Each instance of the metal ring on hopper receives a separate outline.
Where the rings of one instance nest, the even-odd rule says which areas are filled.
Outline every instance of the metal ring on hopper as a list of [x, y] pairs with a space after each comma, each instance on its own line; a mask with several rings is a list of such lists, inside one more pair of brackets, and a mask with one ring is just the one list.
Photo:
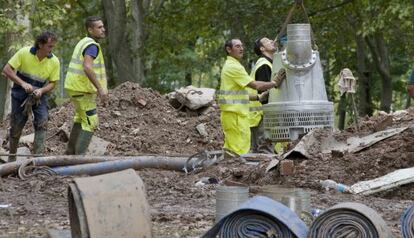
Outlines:
[[313, 50], [312, 51], [310, 60], [306, 63], [301, 65], [297, 65], [290, 62], [287, 57], [287, 51], [285, 48], [285, 50], [281, 52], [281, 56], [282, 64], [287, 68], [293, 70], [304, 70], [308, 69], [314, 65], [316, 61], [317, 57], [317, 52]]
[[413, 238], [414, 236], [414, 206], [413, 204], [410, 208], [406, 209], [401, 217], [401, 231], [403, 238]]
[[354, 237], [377, 238], [391, 238], [392, 236], [389, 228], [379, 214], [372, 209], [362, 204], [349, 202], [351, 203], [341, 203], [334, 206], [323, 213], [315, 219], [310, 228], [308, 238], [345, 237]]
[[231, 238], [238, 237], [242, 238], [253, 237], [265, 237], [274, 238], [279, 237], [288, 238], [292, 237], [303, 238], [307, 238], [307, 228], [304, 222], [289, 208], [278, 202], [266, 197], [261, 196], [257, 196], [244, 203], [235, 211], [224, 217], [209, 230], [202, 238], [214, 238], [218, 234], [220, 238]]

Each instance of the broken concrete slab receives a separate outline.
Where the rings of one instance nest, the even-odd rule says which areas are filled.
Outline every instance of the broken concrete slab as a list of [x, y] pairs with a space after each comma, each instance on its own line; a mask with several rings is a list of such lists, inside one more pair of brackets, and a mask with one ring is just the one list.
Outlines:
[[279, 164], [280, 160], [276, 159], [272, 159], [274, 160], [271, 160], [266, 168], [265, 172], [267, 173], [273, 169]]
[[288, 157], [294, 153], [298, 153], [302, 155], [306, 158], [310, 158], [314, 151], [318, 150], [322, 153], [331, 153], [332, 151], [345, 153], [346, 152], [352, 153], [356, 153], [377, 143], [378, 142], [405, 131], [409, 127], [402, 127], [400, 128], [393, 128], [381, 131], [362, 137], [351, 137], [344, 141], [340, 141], [336, 140], [333, 134], [326, 135], [321, 138], [316, 138], [314, 135], [314, 131], [312, 131], [303, 137], [299, 142], [293, 149], [282, 155], [283, 160]]
[[312, 130], [301, 139], [292, 150], [289, 151], [282, 155], [282, 159], [284, 159], [288, 157], [295, 152], [300, 154], [307, 158], [309, 158], [311, 157], [310, 150], [321, 146], [319, 144], [320, 142], [315, 138], [314, 134], [315, 132], [316, 131]]
[[[90, 144], [86, 153], [88, 155], [96, 155], [98, 156], [102, 155], [106, 155], [108, 151], [111, 147], [115, 146], [113, 144], [99, 137], [95, 136], [93, 136]], [[59, 129], [59, 133], [63, 133], [68, 139], [70, 134], [70, 129], [71, 129], [67, 123], [64, 123]]]
[[72, 238], [71, 231], [69, 230], [61, 230], [51, 229], [47, 229], [48, 237], [51, 238]]
[[34, 139], [34, 133], [24, 136], [22, 136], [19, 141], [19, 143], [25, 144], [28, 145], [33, 143]]
[[380, 131], [361, 138], [355, 137], [348, 138], [347, 142], [348, 146], [348, 151], [352, 153], [354, 153], [362, 150], [373, 145], [378, 142], [385, 139], [400, 133], [409, 128], [407, 127], [402, 127], [400, 128], [393, 128], [386, 130]]
[[400, 169], [385, 175], [381, 177], [366, 181], [362, 181], [355, 184], [350, 187], [351, 193], [357, 194], [368, 195], [387, 190], [406, 184], [414, 182], [414, 167], [412, 168]]
[[86, 153], [88, 155], [103, 155], [107, 154], [108, 150], [113, 146], [113, 144], [107, 141], [96, 136], [93, 136], [90, 144]]

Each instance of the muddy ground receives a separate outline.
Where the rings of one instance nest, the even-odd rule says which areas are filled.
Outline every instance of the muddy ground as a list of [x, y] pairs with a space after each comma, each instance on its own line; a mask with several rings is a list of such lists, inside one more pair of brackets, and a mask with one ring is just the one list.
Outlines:
[[[295, 173], [290, 176], [282, 176], [277, 169], [264, 173], [268, 161], [264, 159], [257, 165], [246, 165], [241, 160], [224, 161], [196, 174], [185, 174], [181, 172], [147, 169], [138, 172], [146, 185], [147, 195], [151, 210], [154, 237], [198, 237], [212, 226], [215, 218], [215, 184], [200, 186], [194, 184], [203, 177], [213, 177], [220, 181], [231, 181], [249, 185], [252, 196], [259, 193], [261, 186], [273, 184], [300, 187], [311, 193], [311, 207], [325, 209], [338, 203], [352, 201], [365, 204], [377, 211], [384, 219], [392, 230], [394, 237], [400, 237], [399, 219], [404, 209], [412, 205], [414, 198], [414, 185], [406, 185], [396, 189], [367, 197], [322, 190], [319, 184], [319, 180], [330, 179], [349, 185], [362, 180], [372, 179], [401, 168], [414, 167], [414, 129], [410, 128], [404, 132], [382, 141], [356, 154], [325, 154], [315, 150], [311, 158], [305, 159], [299, 156], [290, 158], [295, 162]], [[112, 143], [108, 151], [108, 155], [136, 155], [143, 154], [190, 155], [203, 150], [215, 150], [221, 148], [223, 141], [219, 120], [219, 111], [215, 106], [196, 112], [183, 109], [179, 111], [171, 106], [165, 97], [150, 89], [144, 89], [133, 83], [125, 83], [110, 92], [110, 105], [105, 108], [99, 107], [101, 117], [100, 130], [95, 134]], [[0, 208], [0, 237], [47, 237], [46, 228], [69, 229], [67, 197], [67, 184], [73, 178], [36, 175], [24, 181], [12, 176], [0, 179], [0, 205], [10, 204], [9, 208]], [[346, 138], [350, 136], [365, 135], [387, 128], [395, 127], [410, 126], [414, 118], [414, 110], [410, 109], [404, 112], [391, 115], [382, 114], [369, 118], [362, 119], [359, 133], [352, 127], [342, 132], [335, 132], [335, 138]], [[67, 139], [60, 131], [64, 123], [71, 124], [73, 109], [69, 103], [51, 111], [46, 154], [51, 155], [63, 154]], [[194, 127], [203, 122], [209, 135], [201, 136]], [[7, 129], [8, 121], [2, 124], [1, 130]], [[27, 125], [25, 134], [31, 133], [32, 129]], [[326, 132], [322, 131], [319, 136], [324, 136]]]

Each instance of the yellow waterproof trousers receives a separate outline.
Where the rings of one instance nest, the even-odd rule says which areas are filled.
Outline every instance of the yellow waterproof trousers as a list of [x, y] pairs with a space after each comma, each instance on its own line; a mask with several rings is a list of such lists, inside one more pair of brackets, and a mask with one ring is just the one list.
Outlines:
[[232, 151], [238, 154], [244, 154], [249, 152], [250, 148], [250, 130], [249, 119], [248, 115], [244, 115], [233, 112], [223, 111], [221, 113], [221, 124], [223, 129], [224, 135], [224, 148]]
[[65, 90], [70, 97], [70, 99], [73, 104], [75, 108], [74, 123], [80, 123], [82, 127], [82, 130], [92, 132], [98, 127], [99, 122], [97, 114], [96, 105], [96, 99], [97, 95], [92, 93], [86, 93], [78, 92], [70, 90]]

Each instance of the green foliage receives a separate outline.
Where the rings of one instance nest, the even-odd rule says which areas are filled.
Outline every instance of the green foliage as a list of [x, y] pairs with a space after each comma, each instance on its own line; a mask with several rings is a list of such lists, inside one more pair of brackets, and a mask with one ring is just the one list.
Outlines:
[[[216, 87], [219, 82], [221, 66], [225, 60], [224, 41], [229, 38], [239, 38], [244, 42], [245, 52], [243, 63], [247, 66], [249, 62], [256, 60], [253, 50], [253, 43], [256, 38], [263, 36], [275, 39], [294, 1], [288, 0], [275, 1], [269, 0], [256, 1], [244, 0], [183, 0], [179, 1], [167, 0], [150, 0], [150, 4], [145, 9], [145, 33], [142, 52], [144, 60], [146, 77], [144, 85], [165, 92], [191, 83], [200, 86]], [[329, 97], [336, 103], [340, 100], [336, 90], [336, 78], [342, 68], [348, 67], [355, 72], [358, 67], [356, 36], [369, 37], [381, 32], [386, 42], [389, 55], [393, 92], [393, 110], [403, 108], [405, 97], [405, 81], [414, 62], [411, 56], [414, 55], [414, 26], [413, 22], [414, 8], [411, 0], [363, 0], [355, 1], [333, 0], [305, 1], [305, 6], [309, 14], [315, 40], [318, 46], [325, 73], [326, 84]], [[61, 37], [55, 52], [67, 66], [76, 43], [85, 33], [82, 19], [89, 15], [102, 15], [102, 2], [97, 0], [23, 0], [17, 1], [5, 0], [0, 2], [0, 35], [14, 34], [25, 36], [9, 45], [4, 45], [4, 40], [0, 42], [0, 46], [13, 51], [32, 40], [34, 35], [45, 29], [53, 30]], [[372, 73], [370, 88], [373, 99], [372, 104], [378, 107], [381, 96], [381, 78], [375, 67], [372, 54], [365, 45], [367, 66]], [[305, 18], [302, 12], [296, 10], [292, 21], [296, 23], [304, 22]], [[131, 22], [132, 12], [132, 0], [126, 1], [127, 13], [127, 21]], [[6, 62], [5, 56], [0, 56], [0, 62]], [[129, 24], [128, 32], [134, 26]], [[23, 24], [28, 20], [29, 26]], [[104, 52], [108, 52], [104, 44]]]

